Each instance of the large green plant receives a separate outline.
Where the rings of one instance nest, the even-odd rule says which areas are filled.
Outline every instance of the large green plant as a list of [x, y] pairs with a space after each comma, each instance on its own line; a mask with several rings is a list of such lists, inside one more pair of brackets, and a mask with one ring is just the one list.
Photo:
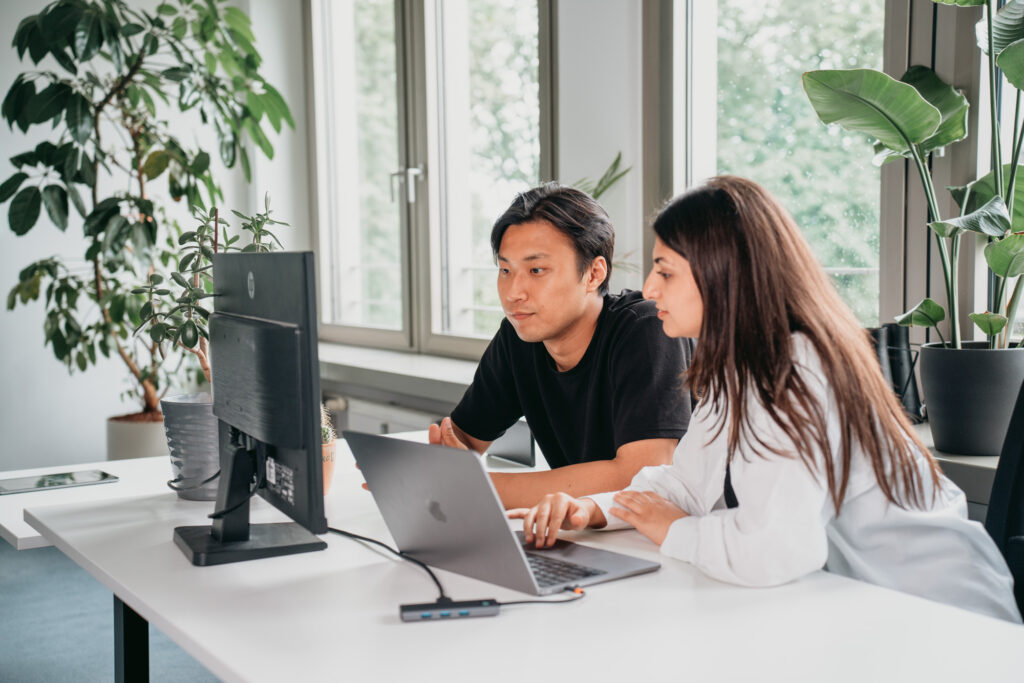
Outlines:
[[156, 412], [167, 381], [162, 367], [168, 359], [154, 339], [142, 343], [130, 333], [144, 319], [145, 296], [131, 291], [138, 281], [175, 258], [173, 246], [180, 232], [166, 217], [163, 201], [184, 199], [190, 213], [223, 198], [207, 153], [194, 139], [191, 125], [174, 132], [161, 114], [188, 111], [196, 126], [216, 133], [219, 158], [228, 169], [239, 163], [248, 181], [251, 167], [244, 144], [250, 138], [267, 157], [274, 156], [266, 125], [279, 132], [283, 123], [295, 128], [290, 111], [280, 94], [260, 74], [261, 61], [247, 15], [236, 8], [223, 6], [224, 0], [179, 0], [161, 3], [153, 13], [135, 9], [122, 0], [58, 0], [20, 22], [12, 42], [21, 60], [27, 55], [40, 69], [19, 74], [6, 94], [0, 113], [10, 126], [25, 132], [40, 124], [53, 129], [44, 142], [10, 159], [17, 171], [0, 186], [0, 203], [10, 200], [8, 223], [17, 236], [31, 231], [43, 208], [61, 231], [79, 220], [68, 214], [70, 204], [82, 219], [84, 262], [47, 257], [26, 266], [8, 297], [8, 308], [45, 296], [45, 340], [68, 369], [86, 370], [100, 355], [119, 355], [133, 378], [144, 412]]
[[[933, 231], [943, 270], [949, 316], [949, 346], [961, 348], [957, 267], [962, 238], [969, 231], [988, 239], [984, 254], [995, 281], [995, 310], [968, 315], [989, 338], [991, 347], [1010, 345], [1010, 324], [1016, 318], [1024, 286], [1024, 222], [1024, 197], [1017, 181], [1024, 127], [1015, 124], [1010, 164], [1005, 164], [998, 134], [992, 135], [992, 172], [963, 187], [947, 187], [960, 209], [959, 216], [941, 217], [934, 183], [927, 166], [928, 154], [967, 137], [968, 100], [925, 66], [912, 66], [898, 81], [879, 71], [867, 69], [811, 71], [803, 75], [804, 90], [821, 121], [874, 137], [877, 164], [904, 157], [914, 161], [924, 188], [930, 214], [929, 228]], [[993, 132], [998, 130], [995, 80], [998, 66], [1016, 91], [1015, 121], [1021, 121], [1021, 91], [1024, 86], [1024, 0], [1012, 0], [996, 13], [994, 0], [933, 0], [943, 5], [986, 6], [986, 18], [978, 25], [979, 47], [988, 57]], [[934, 327], [945, 342], [938, 325], [947, 318], [947, 310], [928, 297], [897, 319], [901, 324]]]

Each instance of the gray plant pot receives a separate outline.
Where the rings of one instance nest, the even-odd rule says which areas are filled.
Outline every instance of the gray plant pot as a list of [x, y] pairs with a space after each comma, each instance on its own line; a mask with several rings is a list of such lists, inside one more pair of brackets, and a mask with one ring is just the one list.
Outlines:
[[204, 392], [177, 396], [161, 399], [161, 409], [164, 415], [164, 425], [171, 460], [173, 479], [167, 483], [182, 499], [208, 501], [215, 500], [218, 486], [219, 448], [218, 420], [213, 414], [212, 397]]
[[987, 342], [965, 342], [962, 349], [949, 349], [939, 342], [922, 345], [920, 356], [922, 387], [930, 426], [936, 448], [947, 453], [965, 455], [996, 456], [1000, 454], [1016, 399], [1024, 378], [1024, 349], [989, 349]]

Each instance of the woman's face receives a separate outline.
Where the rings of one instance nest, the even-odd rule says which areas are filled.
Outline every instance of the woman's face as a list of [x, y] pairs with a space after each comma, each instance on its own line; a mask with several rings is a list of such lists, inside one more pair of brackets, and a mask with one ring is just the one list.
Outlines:
[[644, 285], [643, 294], [645, 298], [655, 302], [659, 312], [658, 317], [662, 321], [664, 333], [670, 337], [680, 337], [695, 338], [699, 337], [703, 319], [703, 302], [688, 261], [656, 237], [653, 253], [653, 267]]

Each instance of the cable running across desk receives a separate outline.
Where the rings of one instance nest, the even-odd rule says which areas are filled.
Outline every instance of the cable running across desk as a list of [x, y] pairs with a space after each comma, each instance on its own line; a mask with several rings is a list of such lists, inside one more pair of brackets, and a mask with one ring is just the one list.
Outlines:
[[[332, 527], [327, 527], [330, 532], [359, 541], [376, 545], [401, 558], [420, 566], [431, 577], [438, 589], [439, 595], [435, 605], [429, 607], [444, 608], [457, 604], [446, 593], [443, 586], [435, 574], [425, 563], [402, 552], [378, 540]], [[496, 607], [527, 604], [558, 604], [574, 602], [586, 596], [582, 588], [577, 587], [566, 587], [565, 590], [575, 593], [572, 597], [558, 600], [522, 600], [506, 602], [500, 602], [495, 600], [479, 601], [471, 601], [490, 604]], [[442, 608], [442, 616], [446, 616]], [[413, 607], [427, 607], [421, 605]]]

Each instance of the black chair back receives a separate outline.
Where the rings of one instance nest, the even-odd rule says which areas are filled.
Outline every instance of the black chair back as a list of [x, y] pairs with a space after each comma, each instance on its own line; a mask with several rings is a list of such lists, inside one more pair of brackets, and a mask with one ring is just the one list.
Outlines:
[[1021, 386], [999, 460], [985, 521], [986, 528], [1005, 558], [1014, 578], [1016, 599], [1019, 608], [1024, 614], [1024, 386]]

